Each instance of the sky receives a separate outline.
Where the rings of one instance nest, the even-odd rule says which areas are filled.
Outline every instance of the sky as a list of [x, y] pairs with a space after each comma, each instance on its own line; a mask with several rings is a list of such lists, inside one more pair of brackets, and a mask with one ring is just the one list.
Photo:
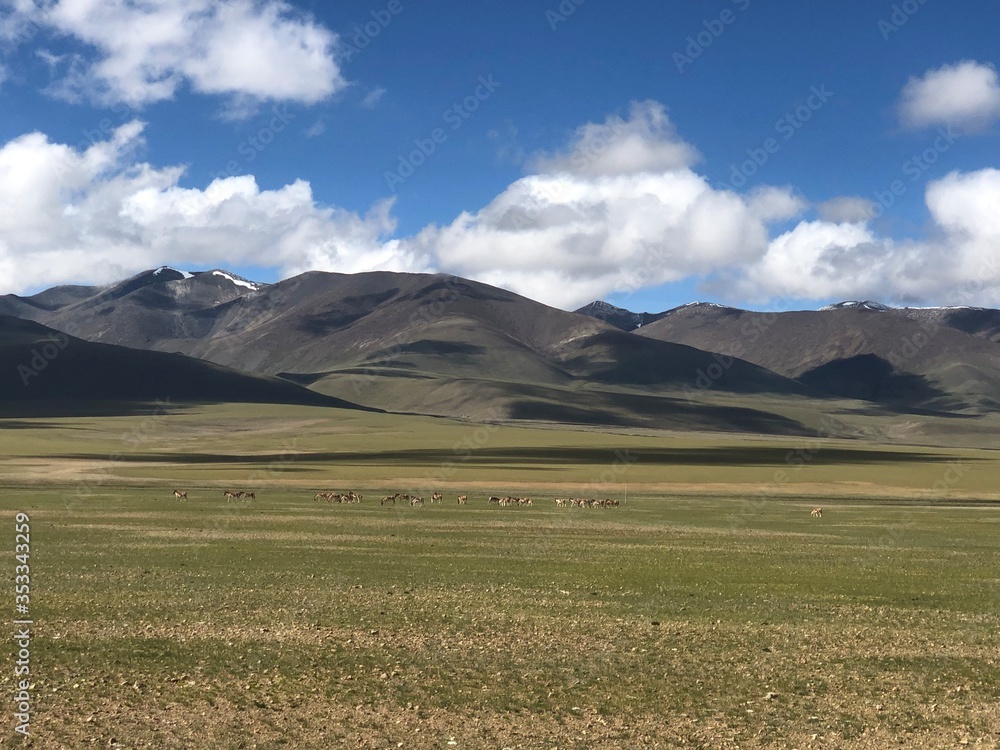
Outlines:
[[163, 264], [186, 270], [221, 268], [267, 283], [310, 270], [447, 272], [493, 284], [567, 310], [600, 298], [639, 311], [661, 311], [696, 299], [766, 310], [812, 308], [840, 300], [871, 299], [894, 305], [1000, 305], [1000, 5], [993, 0], [807, 3], [796, 0], [703, 0], [692, 2], [577, 0], [371, 0], [0, 0], [0, 293], [30, 294], [54, 285], [110, 283]]

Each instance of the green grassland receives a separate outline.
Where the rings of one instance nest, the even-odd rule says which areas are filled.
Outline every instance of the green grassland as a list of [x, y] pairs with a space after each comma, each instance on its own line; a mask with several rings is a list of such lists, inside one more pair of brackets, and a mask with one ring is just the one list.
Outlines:
[[[996, 747], [1000, 737], [1000, 534], [996, 460], [992, 451], [719, 435], [637, 435], [515, 427], [292, 407], [213, 406], [136, 416], [0, 422], [0, 505], [9, 521], [11, 589], [15, 511], [31, 516], [33, 748], [619, 748]], [[615, 509], [559, 509], [551, 500], [570, 495], [624, 498], [626, 481], [629, 501]], [[444, 505], [379, 506], [383, 493], [445, 491]], [[344, 505], [313, 501], [314, 492], [361, 489], [364, 502]], [[532, 508], [491, 508], [489, 494], [531, 495]], [[255, 490], [254, 502], [225, 502], [225, 488]], [[0, 746], [23, 746], [10, 720]], [[7, 695], [14, 693], [12, 667], [0, 679]], [[174, 486], [190, 492], [187, 503], [169, 498]], [[458, 492], [470, 495], [468, 507], [454, 504]]]

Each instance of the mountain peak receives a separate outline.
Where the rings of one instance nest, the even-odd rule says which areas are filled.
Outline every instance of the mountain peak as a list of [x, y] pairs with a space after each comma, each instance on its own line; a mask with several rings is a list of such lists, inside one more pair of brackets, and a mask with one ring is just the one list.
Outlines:
[[893, 309], [876, 301], [866, 300], [864, 301], [845, 301], [822, 307], [820, 311], [826, 311], [844, 309], [861, 309], [878, 312], [886, 312]]
[[165, 279], [169, 276], [169, 280], [175, 280], [178, 276], [183, 279], [191, 278], [194, 276], [190, 272], [177, 270], [169, 266], [162, 266], [150, 272], [152, 275], [158, 277], [162, 275]]
[[588, 315], [608, 323], [624, 331], [631, 331], [660, 318], [663, 314], [639, 313], [633, 312], [625, 308], [619, 307], [605, 301], [596, 301], [574, 311], [578, 314]]

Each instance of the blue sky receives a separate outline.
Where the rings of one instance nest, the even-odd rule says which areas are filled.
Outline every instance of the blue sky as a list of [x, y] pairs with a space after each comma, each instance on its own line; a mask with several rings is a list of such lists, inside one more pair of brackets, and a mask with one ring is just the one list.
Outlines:
[[[373, 2], [150, 2], [146, 13], [119, 2], [2, 0], [0, 29], [0, 168], [11, 192], [9, 217], [0, 216], [0, 292], [26, 293], [57, 283], [102, 283], [160, 263], [194, 269], [220, 266], [266, 282], [305, 270], [442, 270], [485, 280], [565, 308], [599, 297], [636, 309], [661, 310], [699, 298], [759, 308], [810, 307], [843, 298], [867, 297], [908, 304], [1000, 304], [999, 231], [992, 216], [1000, 205], [1000, 87], [996, 83], [1000, 5], [985, 1], [813, 4], [790, 0], [714, 0], [710, 2], [443, 2], [439, 0], [377, 0]], [[58, 162], [52, 180], [30, 177]]]

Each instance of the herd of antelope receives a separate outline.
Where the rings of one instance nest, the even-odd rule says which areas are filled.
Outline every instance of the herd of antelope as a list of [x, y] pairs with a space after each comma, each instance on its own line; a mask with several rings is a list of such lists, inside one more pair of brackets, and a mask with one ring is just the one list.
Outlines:
[[557, 507], [601, 508], [610, 508], [619, 507], [619, 500], [606, 499], [602, 500], [598, 499], [562, 498], [558, 498], [554, 500]]
[[347, 494], [335, 492], [321, 492], [316, 493], [314, 497], [314, 501], [325, 500], [330, 503], [336, 502], [341, 503], [360, 503], [364, 497], [360, 494], [350, 490]]
[[488, 504], [496, 504], [501, 507], [515, 506], [524, 507], [530, 507], [534, 504], [531, 498], [512, 497], [502, 497], [491, 496], [488, 500]]
[[[600, 508], [617, 508], [621, 503], [616, 499], [555, 498], [555, 507]], [[314, 501], [324, 500], [330, 503], [361, 503], [363, 496], [353, 490], [346, 493], [327, 491], [316, 492]], [[425, 502], [423, 497], [407, 494], [396, 493], [382, 497], [380, 505], [403, 503], [412, 507], [423, 506]], [[495, 504], [499, 507], [533, 507], [532, 498], [490, 496], [487, 501], [488, 505]], [[255, 493], [251, 491], [237, 491], [227, 490], [222, 493], [227, 501], [240, 500], [255, 501]], [[174, 489], [173, 497], [181, 501], [188, 500], [188, 491]], [[443, 504], [443, 495], [439, 492], [434, 492], [431, 497], [431, 504]], [[823, 507], [811, 508], [810, 515], [814, 518], [823, 518]], [[468, 495], [458, 495], [457, 504], [465, 506], [468, 502]]]

